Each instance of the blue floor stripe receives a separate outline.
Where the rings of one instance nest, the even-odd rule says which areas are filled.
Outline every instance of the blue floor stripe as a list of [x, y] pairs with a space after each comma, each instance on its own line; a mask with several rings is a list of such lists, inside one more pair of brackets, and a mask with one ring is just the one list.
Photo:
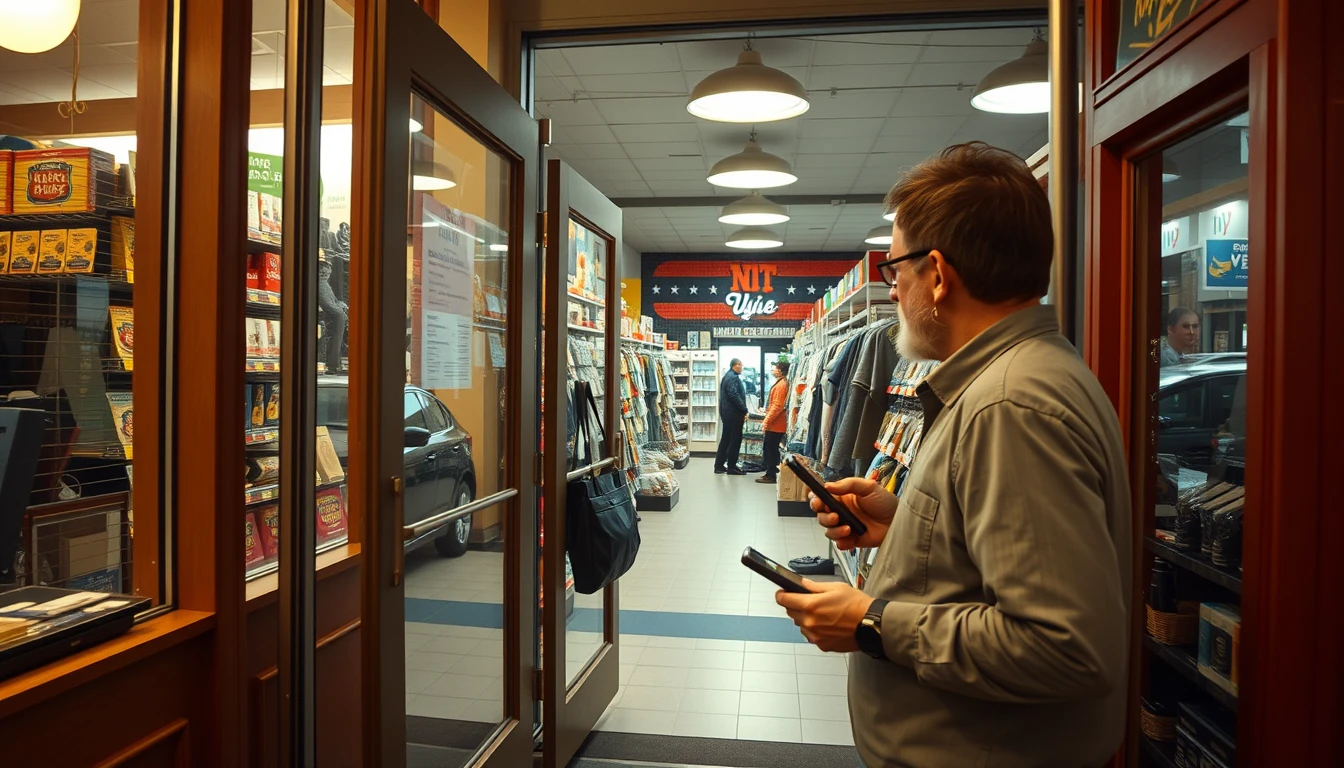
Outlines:
[[[623, 634], [706, 639], [801, 643], [805, 641], [791, 620], [784, 618], [681, 613], [634, 610], [620, 610], [620, 629]], [[415, 622], [499, 629], [503, 628], [503, 610], [500, 604], [409, 598], [405, 598], [405, 620]], [[568, 627], [575, 631], [600, 632], [602, 627], [602, 610], [589, 608], [575, 608]]]

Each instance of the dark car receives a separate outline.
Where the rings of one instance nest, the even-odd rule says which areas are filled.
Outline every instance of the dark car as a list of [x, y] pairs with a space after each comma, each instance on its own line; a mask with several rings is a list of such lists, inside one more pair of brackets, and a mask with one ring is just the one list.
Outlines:
[[1242, 354], [1212, 354], [1188, 358], [1186, 362], [1162, 367], [1160, 375], [1158, 398], [1158, 453], [1172, 457], [1182, 466], [1206, 473], [1226, 457], [1240, 458], [1244, 443], [1246, 356]]
[[[443, 403], [426, 390], [407, 385], [404, 392], [404, 458], [405, 482], [404, 525], [411, 525], [444, 511], [462, 506], [473, 500], [476, 489], [471, 437], [462, 427]], [[322, 376], [318, 378], [317, 424], [327, 427], [342, 465], [346, 465], [348, 454], [348, 381], [346, 377]], [[456, 558], [466, 551], [472, 526], [472, 515], [467, 515], [406, 543], [407, 550], [432, 540], [439, 554]]]

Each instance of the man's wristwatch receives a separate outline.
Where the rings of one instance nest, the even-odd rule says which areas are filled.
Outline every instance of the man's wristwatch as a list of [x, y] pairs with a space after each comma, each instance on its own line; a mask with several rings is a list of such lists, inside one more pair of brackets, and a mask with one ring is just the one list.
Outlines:
[[855, 639], [861, 651], [873, 658], [882, 660], [887, 659], [881, 637], [881, 628], [882, 614], [889, 601], [876, 598], [870, 605], [866, 613], [855, 630]]

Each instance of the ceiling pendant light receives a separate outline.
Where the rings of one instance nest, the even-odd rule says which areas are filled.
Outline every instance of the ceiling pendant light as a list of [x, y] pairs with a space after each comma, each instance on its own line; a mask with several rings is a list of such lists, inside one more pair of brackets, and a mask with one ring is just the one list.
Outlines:
[[893, 239], [892, 230], [888, 227], [883, 227], [879, 226], [870, 230], [865, 238], [865, 243], [876, 245], [891, 245]]
[[766, 226], [787, 222], [790, 218], [785, 207], [767, 199], [754, 190], [751, 194], [724, 207], [718, 220], [722, 223], [743, 226]]
[[0, 19], [5, 20], [0, 26], [0, 47], [20, 53], [40, 53], [60, 46], [70, 35], [78, 20], [81, 4], [80, 0], [0, 0]]
[[749, 40], [746, 49], [741, 53], [735, 66], [715, 72], [704, 78], [692, 91], [686, 110], [693, 116], [712, 121], [735, 123], [753, 123], [777, 121], [796, 117], [808, 111], [810, 105], [805, 88], [797, 79], [780, 70], [763, 65], [761, 54], [752, 49]]
[[409, 127], [410, 133], [420, 133], [423, 129], [423, 124], [413, 117], [409, 119]]
[[1038, 31], [1035, 39], [1030, 42], [1020, 58], [1010, 61], [994, 69], [977, 84], [970, 103], [982, 111], [1013, 114], [1035, 114], [1048, 112], [1050, 107], [1050, 91], [1047, 43]]
[[881, 217], [888, 222], [894, 222], [896, 217], [895, 209], [886, 213]]
[[1162, 181], [1165, 183], [1177, 180], [1181, 178], [1181, 174], [1177, 165], [1174, 161], [1169, 158], [1164, 158], [1162, 162]]
[[450, 169], [442, 163], [418, 159], [412, 162], [412, 190], [422, 192], [446, 190], [458, 186]]
[[783, 245], [783, 241], [772, 231], [764, 228], [745, 228], [735, 232], [728, 237], [725, 244], [729, 247], [737, 249], [765, 249], [778, 247]]
[[750, 140], [742, 152], [722, 159], [713, 165], [707, 180], [710, 184], [722, 187], [746, 189], [764, 189], [784, 186], [797, 182], [797, 176], [792, 173], [791, 165], [781, 157], [762, 151], [753, 130]]

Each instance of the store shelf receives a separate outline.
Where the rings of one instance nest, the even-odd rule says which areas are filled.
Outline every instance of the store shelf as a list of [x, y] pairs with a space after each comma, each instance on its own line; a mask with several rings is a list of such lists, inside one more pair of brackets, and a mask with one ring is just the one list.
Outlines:
[[1200, 673], [1195, 656], [1187, 648], [1164, 645], [1145, 633], [1143, 641], [1146, 648], [1156, 657], [1161, 659], [1168, 665], [1192, 682], [1222, 706], [1233, 712], [1237, 711], [1238, 699]]
[[245, 434], [245, 445], [249, 447], [261, 446], [271, 443], [277, 442], [279, 438], [279, 433], [278, 428], [264, 428], [262, 429], [249, 429]]
[[250, 251], [268, 251], [273, 252], [282, 246], [282, 242], [280, 236], [276, 235], [270, 235], [254, 231], [248, 231], [247, 244]]
[[478, 316], [474, 318], [473, 325], [477, 329], [501, 331], [506, 331], [506, 324], [504, 320]]
[[[279, 482], [245, 489], [245, 507], [277, 500], [279, 495]], [[341, 486], [345, 484], [343, 480], [336, 482], [316, 485], [315, 492], [320, 492], [327, 489]]]
[[568, 324], [568, 328], [570, 331], [588, 334], [596, 336], [605, 336], [606, 332], [605, 329], [599, 329], [573, 324]]
[[1217, 566], [1201, 557], [1182, 551], [1153, 537], [1145, 537], [1145, 550], [1150, 553], [1235, 593], [1241, 595], [1241, 576], [1236, 571]]
[[1174, 755], [1174, 745], [1161, 743], [1154, 741], [1145, 735], [1140, 734], [1142, 750], [1151, 760], [1151, 764], [1164, 768], [1178, 768]]
[[830, 543], [831, 557], [839, 566], [839, 570], [842, 576], [849, 585], [854, 586], [856, 582], [855, 574], [850, 555], [839, 550], [834, 543]]
[[664, 348], [664, 345], [656, 342], [632, 338], [633, 337], [621, 337], [621, 342], [637, 345], [647, 346], [656, 349], [660, 349]]
[[105, 220], [115, 216], [134, 218], [136, 210], [132, 207], [112, 206], [101, 206], [92, 211], [31, 214], [12, 214], [0, 215], [0, 230], [8, 229], [10, 224], [31, 224], [41, 226], [47, 226], [64, 223], [70, 224], [93, 220]]
[[605, 308], [605, 301], [566, 291], [566, 299], [582, 303], [599, 308]]

